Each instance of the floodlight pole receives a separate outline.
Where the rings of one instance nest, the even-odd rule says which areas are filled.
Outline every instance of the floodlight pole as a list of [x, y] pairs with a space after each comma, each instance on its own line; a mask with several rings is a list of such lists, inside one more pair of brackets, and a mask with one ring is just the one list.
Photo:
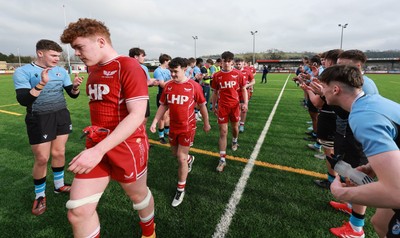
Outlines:
[[253, 60], [252, 62], [254, 66], [255, 64], [255, 34], [259, 32], [257, 30], [255, 31], [250, 31], [250, 32], [253, 37]]
[[[70, 74], [72, 73], [71, 68], [70, 57], [68, 45], [66, 47], [67, 51], [67, 55], [68, 69], [68, 73]], [[66, 15], [65, 6], [63, 3], [63, 11], [64, 17], [65, 29], [67, 28], [67, 24]]]
[[196, 42], [198, 40], [198, 36], [192, 36], [192, 37], [194, 40], [194, 57], [196, 58], [197, 57], [196, 54], [197, 53], [196, 50], [197, 47]]
[[348, 25], [348, 23], [345, 24], [341, 25], [343, 24], [338, 24], [339, 27], [341, 27], [341, 38], [340, 45], [340, 49], [342, 49], [343, 38], [343, 34], [344, 28], [346, 28]]

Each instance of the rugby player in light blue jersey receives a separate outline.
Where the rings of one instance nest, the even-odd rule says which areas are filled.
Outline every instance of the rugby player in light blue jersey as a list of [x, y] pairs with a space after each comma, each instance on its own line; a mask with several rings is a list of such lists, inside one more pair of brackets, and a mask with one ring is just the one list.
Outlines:
[[193, 73], [195, 81], [199, 82], [203, 79], [203, 75], [200, 68], [203, 66], [203, 59], [199, 58], [197, 58], [196, 61], [196, 63], [193, 69]]
[[[156, 86], [158, 85], [158, 81], [153, 78], [150, 77], [149, 71], [146, 65], [144, 65], [145, 59], [146, 54], [144, 50], [137, 47], [133, 48], [132, 47], [129, 51], [129, 56], [136, 59], [139, 63], [142, 68], [146, 74], [147, 82], [147, 86], [149, 87]], [[145, 116], [144, 125], [146, 125], [148, 117], [150, 116], [150, 103], [148, 99], [147, 104], [147, 106]]]
[[377, 94], [371, 95], [366, 95], [362, 89], [363, 81], [363, 77], [361, 72], [357, 66], [349, 65], [338, 65], [325, 69], [320, 78], [323, 88], [322, 90], [328, 104], [337, 105], [350, 112], [349, 119], [349, 123], [354, 135], [355, 139], [361, 143], [364, 152], [368, 159], [368, 164], [359, 167], [358, 169], [371, 176], [376, 176], [378, 181], [358, 186], [351, 186], [341, 183], [338, 175], [330, 187], [333, 195], [339, 200], [377, 208], [376, 214], [379, 214], [380, 219], [373, 223], [375, 229], [380, 237], [400, 237], [400, 151], [400, 105]]
[[72, 127], [71, 120], [64, 96], [64, 89], [71, 98], [77, 98], [79, 95], [79, 87], [83, 79], [76, 74], [73, 84], [72, 84], [68, 73], [64, 68], [57, 66], [60, 59], [62, 48], [54, 41], [44, 39], [37, 42], [36, 47], [37, 59], [33, 62], [17, 68], [13, 76], [14, 85], [16, 90], [17, 100], [21, 105], [26, 107], [27, 114], [25, 119], [29, 141], [34, 156], [33, 177], [36, 197], [33, 204], [32, 213], [38, 216], [45, 212], [46, 208], [46, 199], [45, 192], [46, 184], [47, 164], [51, 154], [51, 166], [54, 176], [54, 193], [69, 193], [71, 185], [64, 183], [65, 147], [69, 133], [72, 133]]
[[[339, 106], [336, 111], [338, 116], [336, 120], [335, 152], [336, 155], [342, 156], [343, 160], [348, 163], [354, 168], [368, 163], [367, 157], [365, 155], [361, 144], [356, 139], [355, 141], [353, 133], [348, 123], [349, 112], [342, 109]], [[355, 204], [342, 203], [333, 201], [331, 201], [330, 205], [337, 210], [351, 214], [348, 222], [344, 223], [344, 225], [340, 227], [332, 228], [330, 230], [334, 235], [339, 236], [351, 235], [352, 236], [359, 237], [364, 234], [363, 228], [365, 224], [365, 220], [366, 206]], [[358, 67], [362, 72], [363, 66], [367, 60], [367, 56], [362, 51], [354, 49], [355, 50], [348, 50], [344, 51], [339, 55], [338, 64], [347, 65], [353, 65]], [[367, 94], [379, 94], [378, 89], [373, 81], [363, 74], [363, 81], [362, 90]]]
[[[170, 56], [166, 54], [161, 54], [159, 58], [160, 66], [154, 71], [153, 76], [156, 80], [158, 84], [158, 93], [156, 97], [156, 101], [157, 109], [160, 105], [159, 101], [165, 85], [167, 81], [171, 80], [171, 74], [169, 68], [168, 70], [168, 65], [171, 60]], [[166, 144], [165, 136], [168, 136], [169, 132], [169, 110], [167, 110], [161, 120], [159, 120], [158, 127], [159, 142], [163, 144]]]
[[185, 72], [185, 76], [190, 79], [195, 80], [194, 75], [194, 68], [196, 63], [196, 59], [192, 57], [188, 59], [188, 64], [187, 68]]

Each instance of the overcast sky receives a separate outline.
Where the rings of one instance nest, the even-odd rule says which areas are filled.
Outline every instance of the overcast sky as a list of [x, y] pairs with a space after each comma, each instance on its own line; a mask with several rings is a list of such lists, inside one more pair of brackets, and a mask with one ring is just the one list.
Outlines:
[[[260, 52], [272, 49], [301, 52], [307, 51], [320, 52], [340, 47], [342, 28], [337, 25], [348, 23], [343, 35], [343, 49], [378, 50], [400, 50], [400, 0], [394, 0], [282, 0], [152, 0], [2, 0], [0, 19], [0, 52], [6, 54], [35, 55], [35, 44], [40, 39], [47, 38], [60, 43], [59, 37], [64, 29], [66, 20], [67, 24], [84, 17], [101, 20], [109, 27], [114, 48], [121, 54], [127, 55], [130, 48], [139, 47], [145, 49], [149, 58], [157, 58], [162, 52], [172, 56], [193, 57], [195, 49], [193, 36], [197, 36], [196, 44], [197, 56], [221, 53], [227, 49], [235, 53], [253, 52], [253, 37], [249, 31], [259, 31], [255, 36], [255, 51]], [[69, 52], [73, 55], [73, 50], [69, 48]]]

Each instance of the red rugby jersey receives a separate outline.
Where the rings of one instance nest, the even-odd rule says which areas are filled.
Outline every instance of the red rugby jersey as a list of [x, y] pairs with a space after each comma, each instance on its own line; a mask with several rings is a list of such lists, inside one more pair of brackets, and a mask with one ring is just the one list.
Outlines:
[[187, 131], [196, 128], [196, 122], [194, 112], [194, 108], [196, 104], [202, 104], [206, 103], [205, 98], [203, 94], [202, 87], [198, 83], [193, 80], [188, 79], [184, 82], [176, 82], [173, 80], [168, 81], [165, 86], [162, 94], [160, 99], [160, 103], [169, 106], [170, 122], [170, 126], [171, 130], [178, 131]]
[[[244, 69], [240, 70], [242, 73], [244, 82], [247, 84], [248, 84], [254, 79], [254, 75], [253, 74], [249, 68], [242, 68]], [[239, 98], [242, 102], [243, 98], [243, 95], [241, 90], [239, 88], [238, 94], [239, 92]], [[247, 88], [248, 95], [250, 95], [251, 91], [251, 87]]]
[[244, 68], [248, 70], [253, 74], [256, 73], [256, 68], [253, 66], [245, 66]]
[[[113, 130], [128, 114], [126, 104], [137, 100], [148, 100], [147, 76], [139, 64], [136, 59], [124, 56], [119, 56], [103, 64], [90, 67], [88, 80], [86, 86], [86, 92], [89, 98], [90, 115], [92, 125], [103, 127]], [[145, 129], [141, 127], [133, 133], [140, 137], [140, 133], [145, 134]]]
[[211, 86], [213, 89], [218, 91], [218, 105], [229, 107], [236, 107], [239, 103], [239, 97], [238, 92], [244, 87], [246, 83], [244, 80], [243, 75], [240, 70], [235, 69], [230, 70], [232, 71], [226, 72], [221, 70], [213, 75], [212, 85]]

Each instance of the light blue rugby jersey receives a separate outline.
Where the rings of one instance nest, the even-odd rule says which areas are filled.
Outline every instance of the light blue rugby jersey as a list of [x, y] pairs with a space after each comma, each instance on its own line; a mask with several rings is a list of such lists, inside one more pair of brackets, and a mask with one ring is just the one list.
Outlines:
[[[61, 67], [57, 66], [52, 68], [48, 72], [49, 78], [48, 82], [32, 105], [32, 112], [41, 113], [51, 112], [60, 110], [66, 108], [66, 102], [63, 91], [63, 88], [72, 84], [70, 77], [65, 69]], [[30, 89], [36, 86], [40, 82], [41, 78], [41, 74], [44, 69], [41, 67], [33, 63], [27, 64], [16, 69], [13, 78], [15, 89]]]
[[305, 73], [312, 74], [312, 70], [310, 69], [311, 68], [306, 65], [304, 65], [303, 68]]
[[372, 95], [366, 95], [360, 98], [353, 103], [349, 119], [350, 126], [356, 139], [362, 144], [366, 156], [368, 157], [385, 152], [399, 150], [399, 148], [395, 140], [399, 140], [400, 118], [400, 104], [385, 98], [377, 94]]
[[[166, 82], [171, 79], [171, 74], [169, 69], [164, 69], [160, 67], [159, 67], [154, 71], [153, 76], [156, 80], [157, 80]], [[162, 89], [159, 85], [158, 90], [159, 88], [159, 94], [162, 93]]]
[[363, 78], [364, 82], [362, 88], [363, 91], [367, 94], [379, 94], [378, 88], [377, 87], [373, 80], [364, 75], [363, 74]]
[[190, 79], [193, 79], [193, 75], [191, 75], [191, 70], [192, 72], [193, 68], [189, 66], [187, 66], [187, 68], [185, 72], [185, 76]]
[[142, 64], [140, 64], [142, 68], [145, 72], [147, 77], [147, 80], [150, 80], [150, 76], [149, 71], [147, 67], [148, 66], [146, 66]]
[[209, 67], [211, 77], [214, 73], [215, 73], [217, 69], [215, 65], [213, 65]]
[[193, 69], [193, 74], [194, 76], [198, 74], [202, 74], [200, 68], [197, 66], [196, 65]]

